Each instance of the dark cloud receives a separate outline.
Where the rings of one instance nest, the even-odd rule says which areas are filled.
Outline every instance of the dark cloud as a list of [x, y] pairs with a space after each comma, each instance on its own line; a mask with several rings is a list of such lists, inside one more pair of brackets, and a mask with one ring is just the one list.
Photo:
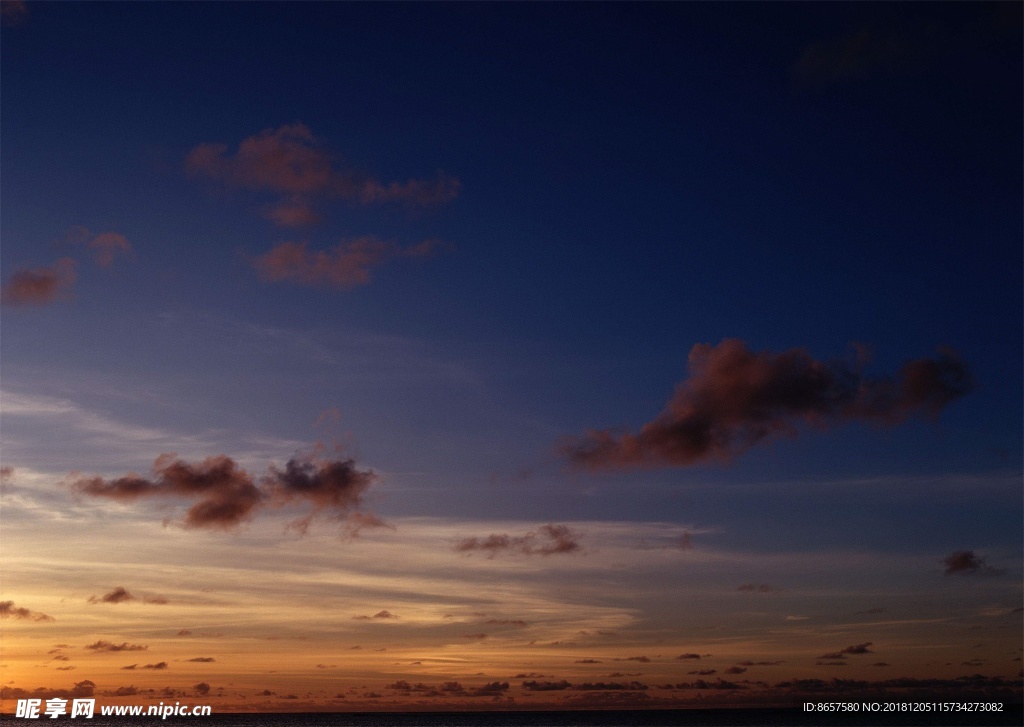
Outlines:
[[704, 670], [698, 670], [687, 672], [688, 675], [698, 675], [703, 676], [712, 675], [717, 673], [717, 669], [706, 669]]
[[588, 682], [581, 683], [573, 686], [572, 689], [582, 691], [607, 691], [618, 690], [643, 691], [648, 689], [648, 685], [635, 681], [625, 683], [613, 682], [598, 682], [594, 683]]
[[473, 689], [469, 693], [470, 696], [478, 697], [487, 696], [499, 696], [510, 689], [509, 682], [501, 682], [495, 681]]
[[40, 622], [51, 622], [56, 620], [52, 617], [44, 613], [33, 611], [23, 607], [16, 607], [13, 600], [7, 600], [5, 601], [0, 601], [0, 618], [11, 618], [21, 620], [28, 620]]
[[754, 584], [756, 583], [749, 583], [739, 586], [736, 590], [744, 592], [759, 592], [763, 593], [776, 591], [777, 589], [766, 583]]
[[106, 692], [112, 696], [133, 696], [138, 694], [139, 692], [138, 688], [131, 686], [123, 686], [125, 687], [120, 687], [115, 690], [111, 692]]
[[489, 558], [503, 552], [527, 555], [548, 555], [570, 553], [580, 550], [579, 535], [566, 525], [547, 524], [539, 528], [539, 532], [529, 532], [521, 536], [513, 536], [505, 534], [492, 534], [484, 538], [473, 537], [460, 540], [453, 548], [458, 552], [469, 552], [478, 551], [487, 553]]
[[694, 659], [699, 660], [701, 657], [701, 655], [696, 653], [685, 653], [676, 657], [677, 660], [690, 660]]
[[577, 660], [573, 663], [582, 664], [599, 664], [603, 663], [599, 660], [593, 659], [587, 658], [589, 659], [583, 659]]
[[521, 686], [525, 691], [558, 691], [570, 689], [572, 686], [570, 682], [563, 680], [557, 682], [532, 680], [530, 681], [524, 681]]
[[376, 619], [380, 620], [397, 619], [398, 616], [386, 610], [382, 610], [370, 616], [364, 615], [352, 617], [356, 620], [371, 620]]
[[404, 247], [369, 236], [351, 240], [343, 241], [330, 251], [307, 250], [307, 242], [282, 242], [252, 261], [261, 278], [270, 282], [285, 281], [307, 286], [346, 289], [369, 283], [371, 279], [371, 270], [389, 261], [404, 258], [422, 258], [431, 256], [444, 247], [438, 240], [427, 240], [416, 245]]
[[84, 648], [95, 651], [112, 652], [135, 651], [140, 651], [147, 650], [149, 646], [132, 644], [123, 641], [120, 645], [104, 640], [98, 640], [92, 644], [84, 646]]
[[724, 673], [736, 675], [744, 673], [748, 670], [744, 667], [740, 666], [735, 666], [724, 669]]
[[744, 661], [738, 662], [738, 666], [750, 667], [751, 666], [773, 666], [780, 665], [784, 663], [783, 661], [762, 661], [756, 662], [747, 660], [749, 661]]
[[204, 143], [192, 149], [185, 159], [186, 172], [195, 177], [211, 180], [228, 187], [269, 193], [277, 199], [266, 212], [268, 219], [281, 226], [305, 226], [319, 221], [316, 205], [326, 199], [338, 198], [361, 204], [400, 202], [421, 207], [433, 206], [450, 201], [458, 195], [461, 185], [459, 181], [439, 171], [435, 180], [411, 179], [405, 182], [384, 183], [340, 165], [305, 125], [296, 123], [274, 129], [266, 129], [242, 141], [234, 155], [228, 154], [228, 145], [221, 143]]
[[[154, 461], [152, 478], [144, 478], [133, 473], [117, 479], [71, 476], [69, 484], [77, 493], [123, 501], [133, 501], [143, 498], [179, 499], [194, 502], [185, 513], [183, 524], [190, 528], [214, 528], [231, 529], [249, 520], [262, 509], [270, 506], [281, 507], [296, 503], [309, 505], [310, 512], [292, 523], [292, 527], [304, 533], [314, 518], [319, 517], [341, 520], [366, 514], [358, 512], [364, 492], [379, 478], [373, 471], [358, 469], [352, 459], [323, 459], [312, 456], [290, 458], [282, 470], [272, 466], [257, 486], [252, 475], [226, 455], [213, 456], [194, 464], [179, 459], [173, 454], [163, 454]], [[357, 522], [357, 528], [384, 523], [371, 515], [372, 523], [363, 518]], [[148, 603], [167, 603], [165, 598], [158, 596], [146, 599]]]
[[199, 695], [204, 696], [208, 695], [211, 689], [210, 684], [203, 682], [201, 682], [193, 686], [193, 690]]
[[322, 515], [338, 520], [342, 520], [357, 510], [367, 489], [379, 480], [377, 474], [370, 470], [359, 470], [352, 458], [331, 460], [292, 457], [286, 464], [283, 471], [271, 466], [269, 474], [264, 480], [264, 487], [274, 502], [280, 504], [302, 502], [311, 506], [312, 510], [309, 515], [296, 521], [292, 525], [304, 533], [313, 518]]
[[213, 657], [198, 657], [194, 658], [185, 660], [189, 662], [210, 663], [214, 662], [217, 660]]
[[710, 461], [728, 461], [760, 442], [782, 435], [796, 435], [800, 423], [823, 428], [855, 419], [892, 426], [915, 414], [936, 417], [946, 405], [971, 390], [973, 382], [965, 364], [954, 351], [943, 348], [935, 359], [908, 360], [894, 378], [872, 378], [864, 375], [862, 363], [816, 361], [804, 349], [791, 349], [778, 354], [767, 351], [754, 353], [740, 340], [728, 339], [716, 346], [697, 344], [689, 354], [690, 377], [679, 385], [662, 414], [642, 427], [638, 435], [593, 429], [580, 439], [568, 441], [560, 448], [573, 467], [593, 471], [621, 469], [688, 466]]
[[987, 565], [984, 558], [969, 550], [960, 550], [951, 553], [942, 560], [945, 566], [945, 575], [952, 575], [956, 574], [965, 575], [996, 575], [1002, 573], [1002, 571]]
[[845, 654], [858, 654], [856, 655], [874, 653], [869, 647], [873, 645], [872, 641], [849, 646], [842, 649], [840, 653]]
[[67, 296], [77, 276], [74, 259], [64, 257], [58, 260], [52, 266], [32, 269], [23, 269], [15, 271], [0, 292], [0, 304], [14, 306], [45, 305]]
[[163, 670], [168, 668], [168, 663], [164, 661], [153, 664], [146, 664], [140, 668], [146, 669], [159, 670]]
[[649, 657], [641, 655], [642, 656], [634, 656], [623, 658], [618, 658], [612, 659], [615, 661], [634, 661], [644, 663], [648, 663], [652, 660]]
[[134, 596], [124, 588], [120, 586], [98, 598], [94, 595], [89, 597], [88, 603], [105, 603], [118, 604], [134, 600]]

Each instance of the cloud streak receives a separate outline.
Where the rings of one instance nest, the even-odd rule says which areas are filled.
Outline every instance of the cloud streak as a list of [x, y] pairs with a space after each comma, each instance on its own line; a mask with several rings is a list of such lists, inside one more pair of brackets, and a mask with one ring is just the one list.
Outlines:
[[757, 444], [781, 435], [795, 436], [798, 423], [823, 428], [855, 420], [893, 426], [918, 413], [936, 418], [946, 405], [972, 390], [972, 378], [965, 364], [955, 352], [943, 348], [934, 359], [907, 360], [895, 377], [871, 378], [862, 373], [862, 365], [842, 361], [820, 362], [803, 349], [792, 349], [779, 353], [751, 351], [743, 341], [728, 338], [717, 345], [695, 344], [689, 355], [689, 377], [679, 385], [663, 412], [636, 434], [594, 429], [561, 445], [561, 451], [575, 469], [592, 471], [691, 466], [710, 461], [727, 462]]

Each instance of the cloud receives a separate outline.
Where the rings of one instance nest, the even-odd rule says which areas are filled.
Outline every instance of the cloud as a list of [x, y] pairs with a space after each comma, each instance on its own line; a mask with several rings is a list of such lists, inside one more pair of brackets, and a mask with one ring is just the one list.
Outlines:
[[77, 276], [74, 259], [66, 257], [58, 259], [51, 267], [16, 270], [0, 293], [0, 304], [13, 306], [45, 305], [66, 297]]
[[147, 664], [142, 667], [143, 669], [162, 670], [169, 668], [167, 662], [162, 661], [154, 664]]
[[124, 642], [117, 644], [104, 640], [99, 640], [91, 644], [84, 647], [89, 650], [107, 652], [140, 651], [148, 650], [148, 646], [143, 645], [131, 644]]
[[209, 693], [211, 688], [209, 684], [205, 682], [201, 682], [193, 686], [194, 691], [201, 696], [205, 696]]
[[892, 426], [917, 413], [937, 417], [945, 405], [970, 391], [973, 381], [963, 361], [951, 350], [942, 348], [936, 358], [906, 361], [895, 378], [869, 378], [862, 373], [863, 363], [815, 361], [804, 349], [792, 349], [779, 353], [751, 351], [743, 341], [728, 338], [716, 346], [697, 344], [689, 351], [689, 378], [680, 383], [662, 414], [642, 427], [638, 434], [591, 430], [580, 439], [568, 440], [559, 448], [574, 468], [592, 471], [639, 468], [689, 466], [710, 461], [728, 461], [759, 443], [784, 434], [796, 435], [799, 422], [822, 428], [857, 419]]
[[307, 226], [320, 220], [314, 205], [327, 199], [341, 199], [360, 204], [399, 202], [421, 207], [439, 205], [457, 197], [461, 187], [460, 181], [439, 171], [435, 180], [411, 179], [405, 182], [383, 182], [341, 165], [304, 124], [294, 123], [262, 131], [241, 141], [235, 154], [228, 154], [228, 145], [221, 143], [204, 143], [193, 148], [186, 157], [185, 170], [189, 175], [214, 181], [226, 187], [269, 193], [277, 197], [265, 215], [278, 226]]
[[136, 600], [132, 594], [122, 587], [118, 587], [98, 598], [94, 595], [88, 599], [88, 603], [109, 603], [116, 604]]
[[943, 574], [948, 575], [960, 574], [965, 575], [981, 574], [986, 575], [996, 575], [1004, 572], [986, 564], [984, 557], [977, 555], [973, 550], [959, 550], [951, 553], [942, 560], [946, 567]]
[[19, 620], [28, 620], [40, 622], [51, 622], [56, 620], [52, 617], [40, 612], [36, 612], [24, 607], [16, 607], [13, 600], [8, 600], [4, 601], [0, 601], [0, 618], [6, 619], [11, 618]]
[[[251, 519], [258, 511], [269, 506], [282, 507], [295, 503], [309, 505], [310, 513], [292, 523], [291, 527], [305, 533], [314, 517], [324, 516], [339, 520], [355, 515], [363, 494], [378, 478], [374, 471], [358, 469], [352, 459], [323, 459], [312, 456], [290, 458], [282, 469], [272, 466], [257, 486], [253, 476], [226, 455], [213, 456], [195, 464], [180, 460], [172, 452], [160, 455], [154, 462], [152, 478], [145, 478], [133, 473], [117, 479], [71, 476], [69, 484], [74, 491], [86, 495], [131, 502], [141, 498], [181, 499], [194, 502], [185, 513], [183, 524], [190, 528], [233, 528]], [[357, 527], [385, 524], [378, 518], [372, 516], [358, 520]], [[150, 603], [167, 602], [161, 597], [154, 597]]]
[[105, 232], [95, 236], [87, 242], [87, 247], [94, 251], [96, 263], [103, 267], [109, 267], [113, 262], [117, 254], [127, 254], [131, 252], [132, 247], [128, 240], [121, 234], [113, 232]]
[[80, 478], [72, 482], [73, 489], [83, 494], [123, 501], [131, 501], [147, 497], [179, 498], [197, 501], [187, 511], [184, 520], [185, 527], [204, 528], [231, 528], [249, 519], [256, 507], [262, 503], [264, 495], [254, 484], [250, 475], [226, 455], [210, 457], [195, 465], [176, 459], [174, 454], [163, 454], [154, 461], [152, 480], [133, 474], [111, 480], [99, 478]]
[[381, 619], [385, 620], [394, 619], [398, 619], [397, 615], [393, 614], [387, 610], [382, 610], [371, 616], [364, 615], [352, 617], [357, 620], [362, 620]]
[[550, 555], [574, 552], [580, 549], [579, 535], [566, 525], [547, 524], [539, 528], [539, 534], [531, 531], [521, 536], [512, 536], [505, 534], [492, 534], [484, 538], [472, 537], [459, 540], [453, 548], [458, 552], [467, 552], [479, 551], [488, 553], [489, 558], [495, 557], [498, 553], [505, 552], [526, 555]]
[[495, 619], [491, 618], [483, 623], [490, 625], [505, 625], [512, 626], [516, 628], [524, 628], [528, 626], [526, 621], [518, 619]]
[[62, 699], [85, 698], [94, 696], [96, 683], [87, 679], [80, 682], [74, 683], [73, 689], [50, 689], [41, 687], [31, 690], [6, 686], [0, 688], [0, 699], [7, 700], [28, 698], [47, 699]]
[[435, 240], [427, 240], [416, 245], [405, 247], [369, 236], [341, 242], [330, 251], [308, 251], [306, 242], [282, 242], [255, 259], [253, 263], [262, 279], [272, 282], [286, 281], [308, 286], [347, 289], [371, 282], [371, 269], [392, 260], [404, 258], [420, 258], [430, 256], [440, 249], [441, 243]]
[[872, 646], [873, 642], [866, 642], [864, 643], [848, 646], [842, 649], [840, 653], [845, 654], [863, 654], [874, 653], [868, 647]]
[[777, 589], [766, 583], [754, 584], [756, 583], [749, 583], [738, 586], [736, 590], [744, 592], [759, 592], [763, 593], [776, 591]]
[[558, 691], [570, 689], [572, 685], [569, 681], [563, 680], [556, 682], [531, 680], [522, 682], [522, 688], [527, 691]]
[[744, 667], [740, 666], [734, 666], [728, 668], [724, 670], [724, 673], [729, 674], [741, 674], [746, 672], [748, 670]]
[[[292, 526], [304, 533], [313, 519], [321, 514], [339, 521], [355, 514], [367, 489], [379, 479], [374, 471], [357, 469], [355, 461], [351, 458], [330, 460], [292, 457], [286, 464], [283, 471], [271, 466], [269, 474], [264, 480], [264, 488], [272, 502], [280, 505], [295, 502], [304, 502], [312, 507], [310, 514], [295, 521]], [[371, 521], [362, 518], [357, 526], [384, 525], [375, 518]]]
[[185, 660], [189, 662], [206, 663], [211, 663], [217, 660], [213, 657], [196, 657], [194, 658]]

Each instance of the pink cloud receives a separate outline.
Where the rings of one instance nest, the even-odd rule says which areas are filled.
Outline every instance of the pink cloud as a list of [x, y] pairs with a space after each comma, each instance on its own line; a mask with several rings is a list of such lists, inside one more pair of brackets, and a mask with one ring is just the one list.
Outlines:
[[65, 257], [58, 260], [50, 267], [16, 270], [0, 293], [0, 301], [5, 305], [19, 306], [24, 305], [46, 305], [66, 296], [77, 276], [74, 259]]
[[108, 267], [112, 264], [116, 254], [120, 253], [127, 254], [131, 252], [132, 248], [130, 243], [123, 235], [113, 232], [107, 232], [94, 236], [87, 244], [88, 248], [94, 250], [96, 262], [102, 267]]

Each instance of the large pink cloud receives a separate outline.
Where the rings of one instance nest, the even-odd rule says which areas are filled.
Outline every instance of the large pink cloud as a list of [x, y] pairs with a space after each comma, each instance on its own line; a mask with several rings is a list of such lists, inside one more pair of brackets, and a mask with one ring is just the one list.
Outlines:
[[941, 350], [935, 358], [906, 361], [895, 377], [870, 378], [863, 373], [863, 365], [839, 361], [824, 362], [813, 359], [805, 349], [791, 349], [780, 353], [751, 351], [742, 340], [728, 339], [715, 346], [698, 343], [689, 354], [689, 377], [678, 385], [664, 411], [635, 434], [596, 429], [563, 444], [561, 450], [575, 468], [593, 470], [687, 466], [709, 461], [726, 461], [761, 442], [783, 434], [795, 435], [799, 422], [823, 428], [846, 421], [859, 420], [888, 425], [897, 424], [914, 414], [936, 417], [947, 404], [970, 391], [973, 382], [965, 364], [954, 351]]

